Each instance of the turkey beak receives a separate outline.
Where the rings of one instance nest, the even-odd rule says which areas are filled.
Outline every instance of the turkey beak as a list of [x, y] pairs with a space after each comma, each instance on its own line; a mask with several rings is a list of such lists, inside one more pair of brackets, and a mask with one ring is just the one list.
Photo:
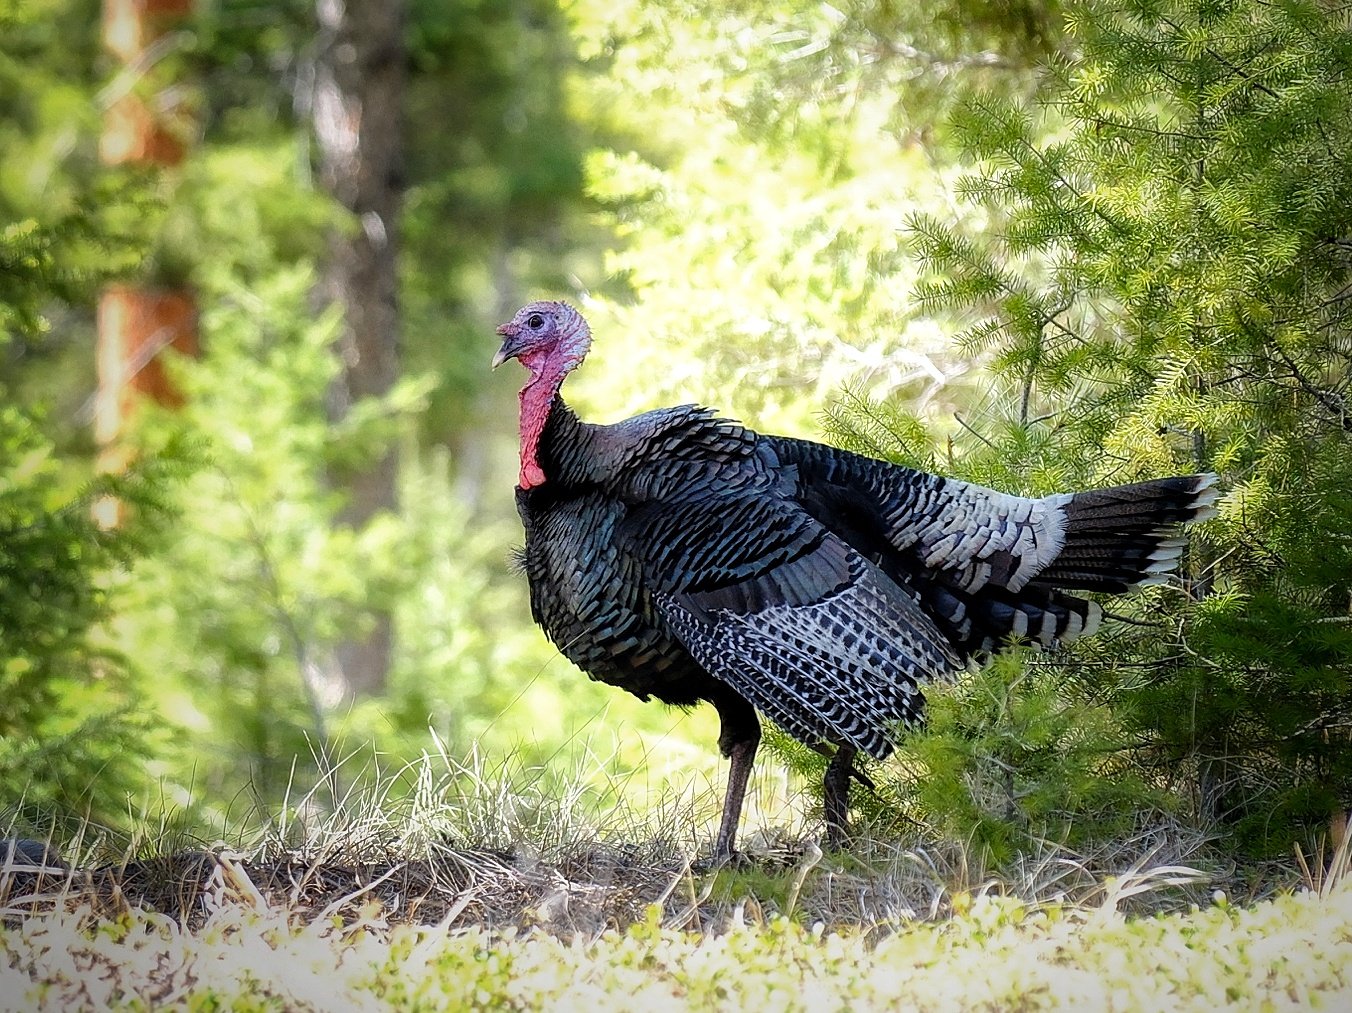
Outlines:
[[506, 323], [496, 328], [496, 333], [505, 338], [501, 346], [492, 359], [491, 365], [494, 370], [508, 360], [517, 356], [521, 350], [521, 345], [518, 339], [520, 330], [518, 326], [512, 323]]

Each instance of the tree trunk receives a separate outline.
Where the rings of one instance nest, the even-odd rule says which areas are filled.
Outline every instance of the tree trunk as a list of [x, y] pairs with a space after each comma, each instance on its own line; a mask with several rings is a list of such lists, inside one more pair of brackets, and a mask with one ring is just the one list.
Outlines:
[[[387, 394], [399, 375], [399, 313], [397, 295], [398, 218], [402, 196], [402, 120], [405, 77], [404, 0], [317, 0], [318, 37], [312, 112], [321, 180], [327, 191], [352, 213], [354, 227], [333, 234], [320, 299], [342, 307], [343, 327], [337, 346], [342, 368], [329, 393], [330, 420], [340, 422], [360, 399]], [[330, 477], [348, 496], [340, 522], [359, 527], [378, 513], [397, 508], [395, 452], [391, 449], [375, 462]], [[379, 692], [385, 686], [393, 636], [389, 614], [379, 614], [371, 635], [339, 645], [337, 659], [348, 695]]]
[[[98, 305], [96, 354], [98, 386], [95, 409], [95, 436], [100, 449], [98, 464], [101, 470], [120, 473], [129, 464], [129, 452], [117, 442], [139, 399], [147, 398], [175, 408], [183, 403], [181, 394], [172, 384], [158, 355], [165, 347], [186, 355], [197, 355], [196, 304], [191, 290], [147, 284], [144, 280], [135, 284], [113, 284], [104, 289]], [[155, 94], [147, 70], [183, 39], [176, 31], [191, 11], [192, 0], [103, 0], [101, 39], [120, 69], [108, 91], [99, 148], [100, 158], [107, 165], [134, 164], [170, 169], [184, 161], [194, 129], [189, 112], [166, 93]], [[94, 519], [105, 527], [117, 526], [123, 519], [123, 504], [114, 498], [104, 498], [93, 504]]]

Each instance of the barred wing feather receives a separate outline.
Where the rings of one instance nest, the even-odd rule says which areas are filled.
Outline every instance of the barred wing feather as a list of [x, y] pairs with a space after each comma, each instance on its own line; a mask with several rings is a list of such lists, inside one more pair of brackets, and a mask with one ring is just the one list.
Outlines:
[[[632, 534], [646, 552], [645, 577], [653, 584], [653, 604], [674, 634], [701, 666], [801, 741], [847, 742], [879, 758], [891, 752], [893, 727], [920, 719], [923, 703], [918, 684], [950, 674], [962, 665], [945, 638], [909, 593], [795, 505], [766, 497], [746, 497], [691, 503], [668, 503], [647, 512]], [[653, 540], [646, 537], [653, 529], [669, 532], [680, 528], [681, 539]], [[761, 533], [757, 538], [742, 537], [747, 530]]]

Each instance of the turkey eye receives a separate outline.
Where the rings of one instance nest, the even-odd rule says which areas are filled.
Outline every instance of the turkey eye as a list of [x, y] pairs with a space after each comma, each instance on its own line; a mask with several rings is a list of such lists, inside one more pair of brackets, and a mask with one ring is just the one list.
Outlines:
[[527, 324], [531, 329], [536, 330], [540, 329], [543, 325], [544, 321], [542, 316], [537, 313], [530, 316], [527, 321]]

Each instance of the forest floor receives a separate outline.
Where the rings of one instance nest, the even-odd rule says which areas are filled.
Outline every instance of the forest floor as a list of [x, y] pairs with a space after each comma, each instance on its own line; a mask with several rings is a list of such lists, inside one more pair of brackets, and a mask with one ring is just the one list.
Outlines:
[[1083, 857], [1050, 845], [997, 876], [975, 867], [961, 846], [861, 842], [850, 854], [823, 854], [814, 838], [748, 840], [746, 860], [733, 868], [703, 869], [662, 839], [626, 846], [574, 842], [565, 848], [471, 848], [443, 840], [397, 849], [348, 835], [247, 853], [220, 846], [69, 869], [7, 866], [0, 873], [0, 1010], [146, 1008], [331, 1010], [440, 1009], [609, 1010], [660, 1009], [1352, 1009], [1352, 885], [1346, 851], [1257, 876], [1208, 863], [1199, 842], [1165, 827], [1141, 834], [1111, 854]]

